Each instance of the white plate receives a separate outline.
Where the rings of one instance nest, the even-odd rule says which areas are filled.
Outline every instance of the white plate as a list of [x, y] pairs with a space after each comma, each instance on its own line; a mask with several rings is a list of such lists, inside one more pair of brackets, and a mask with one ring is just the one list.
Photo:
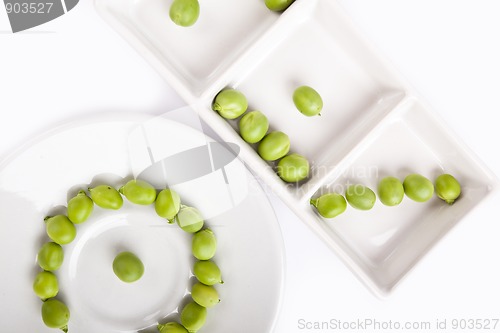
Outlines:
[[[433, 116], [431, 110], [411, 87], [360, 34], [334, 0], [298, 0], [282, 14], [266, 12], [263, 1], [238, 0], [249, 19], [234, 22], [229, 29], [224, 22], [214, 20], [214, 15], [240, 18], [241, 11], [233, 6], [234, 0], [217, 0], [202, 2], [201, 18], [194, 28], [180, 29], [170, 22], [166, 9], [172, 1], [161, 0], [137, 1], [95, 0], [99, 12], [116, 29], [150, 62], [223, 140], [237, 143], [241, 148], [240, 158], [279, 195], [288, 206], [331, 247], [357, 276], [377, 295], [386, 296], [442, 236], [462, 217], [497, 188], [498, 181], [446, 126], [443, 121]], [[378, 207], [366, 215], [350, 211], [338, 219], [329, 222], [319, 218], [309, 204], [311, 197], [342, 181], [341, 172], [355, 169], [364, 163], [378, 170], [387, 170], [402, 178], [405, 171], [423, 173], [433, 178], [436, 170], [453, 173], [463, 181], [465, 192], [462, 202], [451, 207], [438, 207], [436, 201], [427, 205], [414, 205], [407, 203], [391, 211]], [[233, 87], [240, 90], [248, 97], [250, 109], [259, 109], [270, 119], [270, 129], [285, 131], [291, 139], [291, 150], [307, 157], [312, 164], [310, 177], [297, 185], [285, 184], [276, 174], [273, 163], [267, 163], [258, 156], [255, 145], [248, 145], [237, 134], [237, 121], [226, 121], [210, 108], [214, 98], [223, 87]], [[295, 109], [291, 97], [295, 88], [301, 85], [316, 87], [324, 99], [324, 108], [321, 117], [306, 118]], [[181, 71], [195, 68], [189, 55], [206, 53], [220, 56], [216, 63], [210, 56], [206, 63], [201, 55], [196, 66], [205, 66], [201, 72], [211, 75], [207, 78], [191, 76], [198, 84], [187, 82]], [[363, 181], [374, 188], [380, 178], [378, 174], [366, 176]], [[219, 50], [200, 48], [200, 36], [209, 40]], [[263, 18], [253, 22], [254, 29], [248, 28], [248, 22], [256, 17]], [[236, 39], [231, 32], [248, 29]], [[182, 51], [171, 46], [182, 39]], [[380, 148], [377, 143], [387, 141], [393, 144]], [[370, 159], [377, 154], [387, 159]], [[186, 53], [186, 58], [178, 57], [178, 52]], [[393, 126], [396, 117], [402, 125]]]
[[[0, 166], [0, 199], [4, 208], [0, 212], [0, 261], [2, 265], [2, 307], [0, 313], [1, 330], [7, 332], [55, 332], [43, 325], [40, 314], [41, 302], [32, 291], [32, 282], [37, 272], [36, 255], [39, 248], [48, 239], [45, 233], [43, 220], [44, 216], [64, 211], [67, 200], [80, 188], [104, 182], [117, 186], [133, 174], [131, 162], [138, 158], [130, 144], [140, 125], [148, 136], [151, 132], [148, 128], [153, 125], [165, 133], [163, 144], [190, 149], [208, 140], [203, 134], [185, 125], [162, 118], [151, 119], [146, 116], [115, 114], [108, 117], [68, 125], [55, 130], [27, 145]], [[77, 226], [78, 234], [74, 242], [65, 246], [65, 261], [57, 273], [60, 283], [60, 297], [66, 301], [71, 311], [70, 332], [133, 332], [170, 319], [176, 319], [175, 310], [187, 301], [186, 294], [193, 282], [190, 271], [193, 261], [190, 251], [190, 237], [175, 225], [169, 225], [156, 215], [152, 207], [140, 207], [127, 203], [117, 212], [96, 208], [90, 220]], [[221, 268], [225, 284], [217, 286], [222, 302], [210, 310], [204, 332], [265, 332], [273, 329], [282, 295], [284, 262], [281, 234], [273, 210], [259, 185], [237, 158], [226, 167], [226, 180], [248, 190], [235, 205], [208, 218], [206, 224], [213, 229], [218, 239], [218, 251], [214, 259]], [[130, 250], [138, 255], [145, 264], [145, 274], [138, 282], [128, 285], [118, 280], [112, 271], [111, 264], [115, 255], [121, 250]], [[196, 206], [198, 198], [189, 196], [193, 187], [185, 186], [181, 189], [185, 202]], [[199, 179], [194, 182], [200, 186]]]

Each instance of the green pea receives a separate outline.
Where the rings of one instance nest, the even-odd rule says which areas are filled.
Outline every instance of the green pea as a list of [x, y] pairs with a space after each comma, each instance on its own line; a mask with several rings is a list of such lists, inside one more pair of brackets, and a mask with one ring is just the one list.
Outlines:
[[271, 10], [276, 11], [282, 11], [288, 8], [295, 0], [265, 0], [265, 3], [267, 7]]
[[116, 256], [113, 262], [113, 270], [115, 274], [118, 278], [124, 282], [129, 283], [134, 282], [140, 279], [144, 272], [144, 266], [140, 259], [134, 254], [126, 251], [127, 252], [122, 252]]
[[36, 295], [43, 300], [45, 300], [56, 296], [59, 290], [57, 277], [53, 273], [45, 271], [42, 271], [37, 274], [34, 281], [33, 285], [33, 289]]
[[354, 208], [362, 210], [370, 210], [374, 205], [376, 200], [376, 196], [374, 192], [370, 188], [360, 185], [350, 185], [346, 191], [345, 196], [348, 203]]
[[461, 186], [459, 182], [458, 182], [456, 178], [449, 174], [443, 174], [436, 178], [435, 184], [436, 192], [437, 196], [451, 205], [454, 203], [456, 199], [460, 196], [461, 192]]
[[119, 192], [114, 188], [108, 185], [100, 185], [93, 188], [89, 188], [90, 195], [95, 204], [102, 208], [106, 209], [110, 209], [117, 210], [121, 208], [123, 204], [123, 199]]
[[198, 19], [200, 11], [200, 8], [198, 0], [174, 0], [170, 6], [169, 15], [172, 21], [176, 24], [180, 26], [187, 27], [192, 26]]
[[308, 177], [309, 173], [309, 164], [308, 160], [304, 157], [298, 154], [291, 154], [286, 156], [279, 161], [277, 168], [278, 174], [284, 181], [289, 182], [298, 182]]
[[266, 135], [260, 143], [258, 147], [258, 153], [264, 160], [269, 161], [273, 161], [281, 158], [286, 155], [289, 151], [290, 147], [290, 142], [289, 137], [284, 133], [279, 131], [275, 131]]
[[246, 111], [248, 107], [248, 102], [244, 94], [234, 89], [225, 89], [219, 92], [214, 101], [212, 107], [213, 110], [218, 112], [223, 118], [230, 119], [235, 119], [242, 115]]
[[198, 283], [194, 284], [192, 288], [191, 295], [194, 301], [198, 304], [206, 308], [209, 308], [214, 306], [220, 302], [220, 299], [217, 290], [213, 286], [209, 286], [198, 282]]
[[179, 195], [173, 190], [169, 189], [163, 189], [158, 195], [155, 204], [155, 210], [157, 214], [161, 217], [166, 219], [172, 222], [180, 210], [181, 202]]
[[67, 209], [68, 217], [70, 221], [76, 224], [82, 223], [86, 221], [92, 213], [94, 206], [92, 199], [89, 198], [84, 190], [80, 190], [76, 196], [69, 200]]
[[312, 88], [308, 86], [301, 86], [294, 91], [293, 96], [293, 100], [296, 107], [302, 114], [309, 117], [319, 115], [323, 107], [323, 102], [321, 97], [317, 91]]
[[181, 312], [181, 323], [190, 333], [195, 332], [202, 328], [205, 323], [207, 315], [207, 311], [205, 307], [200, 306], [200, 305], [193, 301], [185, 306]]
[[196, 261], [193, 268], [193, 272], [196, 278], [202, 283], [206, 285], [212, 285], [220, 283], [223, 283], [221, 276], [221, 272], [219, 268], [213, 261], [209, 260], [199, 260], [201, 261]]
[[150, 184], [144, 181], [140, 180], [130, 180], [123, 186], [119, 189], [119, 193], [123, 194], [129, 201], [135, 204], [144, 205], [149, 205], [155, 202], [156, 198], [156, 189]]
[[260, 141], [265, 136], [267, 132], [269, 127], [269, 123], [267, 118], [262, 112], [258, 111], [253, 111], [248, 113], [242, 117], [239, 123], [239, 128], [241, 137], [248, 143], [256, 143]]
[[60, 268], [63, 262], [64, 257], [64, 253], [62, 248], [59, 244], [52, 242], [46, 242], [41, 248], [38, 253], [37, 258], [38, 263], [40, 267], [46, 271], [54, 271]]
[[400, 180], [394, 177], [385, 177], [379, 182], [378, 187], [378, 195], [380, 200], [384, 205], [389, 206], [394, 206], [399, 205], [402, 201], [404, 197], [404, 189], [403, 185]]
[[188, 330], [183, 326], [175, 322], [168, 322], [170, 323], [162, 324], [158, 324], [157, 327], [160, 333], [188, 333]]
[[199, 260], [208, 260], [212, 258], [216, 253], [217, 243], [215, 235], [210, 229], [204, 229], [197, 232], [193, 235], [192, 242], [192, 252], [195, 257]]
[[431, 181], [421, 175], [417, 174], [409, 174], [405, 179], [403, 183], [404, 190], [406, 195], [411, 199], [417, 202], [425, 202], [432, 198], [434, 191], [434, 187]]
[[58, 215], [51, 217], [45, 217], [46, 229], [47, 235], [56, 243], [62, 245], [68, 244], [72, 242], [76, 236], [76, 229], [73, 223], [69, 220], [67, 216], [63, 215]]
[[68, 329], [67, 326], [70, 317], [70, 313], [68, 307], [62, 302], [54, 298], [52, 298], [43, 302], [41, 312], [43, 321], [47, 327], [52, 328], [58, 328], [62, 330], [66, 333]]
[[203, 227], [204, 223], [203, 217], [202, 217], [200, 211], [193, 207], [182, 206], [180, 210], [175, 219], [180, 228], [189, 233], [194, 233], [198, 231]]
[[310, 202], [317, 210], [320, 215], [325, 218], [333, 218], [341, 214], [346, 210], [347, 206], [346, 200], [341, 194], [335, 193], [327, 193], [315, 199], [311, 199]]

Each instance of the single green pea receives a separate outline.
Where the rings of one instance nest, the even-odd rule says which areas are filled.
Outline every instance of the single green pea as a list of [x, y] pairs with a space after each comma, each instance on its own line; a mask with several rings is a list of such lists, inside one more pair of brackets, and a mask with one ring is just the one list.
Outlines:
[[115, 274], [118, 278], [124, 282], [130, 283], [139, 280], [142, 276], [144, 272], [144, 266], [140, 259], [134, 254], [126, 251], [122, 252], [115, 257], [112, 267]]
[[189, 233], [194, 233], [198, 231], [202, 228], [204, 224], [204, 220], [199, 210], [193, 207], [183, 206], [179, 211], [175, 219], [180, 228], [185, 231]]
[[239, 128], [241, 137], [248, 143], [256, 143], [260, 141], [265, 136], [267, 132], [269, 127], [269, 123], [267, 118], [262, 112], [258, 111], [253, 111], [248, 113], [242, 117], [239, 123]]
[[54, 297], [58, 294], [59, 290], [57, 277], [53, 273], [46, 271], [42, 271], [37, 274], [34, 281], [33, 285], [33, 289], [35, 293], [40, 299], [45, 300]]
[[197, 232], [193, 235], [192, 242], [192, 252], [195, 257], [199, 260], [209, 260], [215, 255], [217, 247], [217, 241], [214, 233], [209, 229], [204, 229]]
[[181, 204], [181, 200], [179, 195], [173, 190], [169, 189], [163, 189], [158, 195], [155, 204], [155, 210], [157, 214], [161, 217], [167, 219], [171, 224], [178, 213], [180, 209]]
[[264, 160], [268, 161], [272, 161], [280, 159], [288, 153], [290, 148], [290, 141], [288, 135], [282, 132], [278, 131], [274, 131], [266, 135], [260, 143], [258, 147], [258, 153]]
[[58, 215], [51, 217], [45, 217], [46, 229], [47, 235], [56, 243], [62, 245], [69, 244], [75, 239], [76, 235], [76, 229], [73, 223], [69, 220], [67, 216], [63, 215]]
[[67, 306], [62, 302], [54, 298], [52, 298], [43, 302], [41, 312], [43, 321], [47, 327], [52, 328], [58, 328], [62, 330], [67, 333], [68, 329], [67, 326], [70, 316], [70, 312]]
[[404, 197], [404, 189], [403, 185], [400, 180], [394, 177], [385, 177], [379, 182], [378, 187], [378, 195], [380, 200], [384, 205], [389, 206], [394, 206], [399, 205], [402, 201]]
[[200, 6], [198, 0], [174, 0], [170, 6], [169, 15], [172, 21], [176, 24], [183, 27], [188, 27], [193, 25], [198, 20], [200, 11]]
[[295, 105], [300, 112], [309, 117], [319, 115], [323, 107], [323, 102], [321, 97], [317, 91], [312, 88], [308, 86], [301, 86], [294, 91], [293, 96], [293, 100]]
[[188, 330], [183, 326], [175, 322], [168, 322], [170, 323], [162, 324], [158, 324], [157, 327], [160, 333], [188, 333]]
[[119, 192], [114, 188], [108, 185], [100, 185], [93, 188], [89, 188], [90, 195], [95, 204], [102, 208], [106, 209], [110, 209], [117, 210], [121, 208], [123, 204], [123, 199]]
[[295, 0], [265, 0], [265, 3], [268, 8], [273, 11], [282, 11], [288, 8]]
[[209, 286], [199, 282], [194, 284], [192, 288], [191, 295], [194, 301], [198, 304], [206, 308], [209, 308], [214, 306], [220, 302], [220, 299], [217, 290], [213, 286]]
[[212, 285], [216, 284], [223, 283], [220, 270], [218, 266], [211, 260], [200, 260], [196, 261], [193, 267], [193, 272], [196, 278], [202, 283], [206, 285]]
[[157, 194], [156, 193], [156, 189], [150, 184], [142, 180], [134, 180], [129, 181], [123, 186], [119, 189], [119, 193], [123, 194], [129, 201], [135, 204], [144, 205], [149, 205], [155, 202]]
[[54, 271], [60, 268], [63, 262], [64, 257], [64, 253], [62, 247], [58, 244], [54, 242], [46, 242], [40, 249], [37, 256], [37, 260], [40, 267], [46, 271]]
[[181, 322], [184, 327], [191, 333], [198, 331], [202, 328], [206, 321], [207, 313], [207, 309], [192, 301], [185, 306], [181, 312]]
[[407, 196], [411, 199], [417, 202], [425, 202], [432, 198], [434, 191], [434, 187], [431, 181], [423, 176], [418, 174], [409, 174], [405, 179], [403, 183], [404, 191]]
[[309, 164], [308, 160], [304, 157], [298, 154], [290, 154], [281, 159], [278, 163], [277, 168], [278, 174], [284, 181], [292, 183], [293, 182], [298, 182], [308, 177], [309, 173]]
[[92, 212], [94, 207], [93, 201], [89, 198], [84, 190], [80, 190], [77, 195], [69, 200], [67, 210], [69, 220], [75, 224], [83, 223], [88, 219]]
[[374, 205], [376, 200], [376, 196], [374, 192], [369, 188], [365, 186], [361, 185], [350, 185], [346, 191], [345, 196], [348, 203], [354, 208], [362, 210], [370, 210]]
[[435, 182], [436, 193], [438, 196], [440, 198], [449, 204], [453, 204], [458, 197], [460, 196], [461, 192], [461, 186], [456, 178], [449, 174], [443, 174], [438, 176]]
[[311, 199], [310, 202], [317, 210], [320, 215], [325, 218], [333, 218], [341, 214], [346, 210], [347, 206], [346, 200], [341, 194], [335, 193], [327, 193], [315, 199]]
[[230, 119], [235, 119], [242, 115], [246, 111], [248, 107], [248, 103], [247, 99], [243, 93], [234, 89], [224, 89], [216, 96], [212, 106], [213, 110], [218, 112], [223, 118]]

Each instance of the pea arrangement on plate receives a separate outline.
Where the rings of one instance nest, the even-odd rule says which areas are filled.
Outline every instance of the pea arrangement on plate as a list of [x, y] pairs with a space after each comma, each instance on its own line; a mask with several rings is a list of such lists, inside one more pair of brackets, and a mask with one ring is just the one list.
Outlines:
[[[52, 240], [44, 244], [38, 252], [37, 261], [42, 271], [36, 275], [33, 285], [33, 291], [43, 301], [41, 311], [42, 320], [49, 328], [58, 328], [67, 333], [70, 316], [70, 311], [64, 303], [56, 298], [59, 292], [58, 280], [55, 273], [62, 265], [64, 258], [63, 245], [69, 244], [75, 239], [77, 231], [75, 225], [86, 222], [94, 211], [94, 204], [102, 209], [119, 210], [123, 204], [122, 194], [132, 203], [138, 205], [153, 205], [157, 214], [169, 223], [175, 223], [186, 232], [192, 234], [191, 251], [196, 259], [192, 271], [198, 281], [191, 289], [191, 302], [184, 306], [180, 314], [180, 323], [170, 322], [156, 326], [160, 333], [196, 332], [204, 325], [207, 315], [207, 310], [220, 302], [219, 295], [214, 285], [223, 283], [220, 269], [213, 260], [217, 247], [217, 240], [212, 230], [206, 227], [202, 215], [196, 208], [182, 205], [179, 195], [172, 189], [164, 189], [158, 192], [151, 184], [141, 180], [130, 180], [118, 190], [111, 186], [103, 184], [88, 189], [90, 196], [83, 190], [68, 201], [67, 214], [52, 216], [45, 219], [47, 236]], [[125, 283], [133, 283], [140, 279], [147, 269], [137, 255], [129, 251], [123, 251], [117, 255], [110, 266], [117, 278]]]

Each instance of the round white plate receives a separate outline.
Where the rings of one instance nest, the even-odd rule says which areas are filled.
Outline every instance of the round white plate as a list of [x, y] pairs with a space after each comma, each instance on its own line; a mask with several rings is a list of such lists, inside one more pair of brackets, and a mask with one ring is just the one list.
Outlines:
[[[6, 332], [57, 332], [44, 326], [40, 313], [42, 303], [31, 290], [34, 277], [40, 269], [36, 262], [36, 255], [41, 245], [47, 241], [43, 220], [46, 215], [64, 212], [67, 200], [80, 189], [103, 183], [118, 186], [133, 176], [132, 166], [137, 158], [130, 145], [131, 136], [145, 120], [161, 127], [173, 140], [163, 142], [164, 145], [175, 145], [181, 142], [183, 147], [192, 148], [199, 145], [200, 132], [179, 123], [164, 119], [151, 119], [143, 115], [117, 114], [63, 126], [29, 143], [18, 152], [0, 164], [0, 264], [2, 268], [0, 315], [0, 329]], [[71, 244], [64, 246], [65, 258], [63, 265], [56, 273], [60, 283], [60, 293], [58, 297], [67, 303], [71, 312], [69, 327], [70, 333], [132, 332], [139, 331], [156, 332], [155, 323], [179, 319], [175, 311], [189, 300], [188, 292], [194, 280], [190, 271], [194, 260], [190, 252], [190, 236], [175, 225], [169, 225], [155, 214], [154, 208], [133, 205], [125, 201], [124, 207], [118, 211], [107, 211], [97, 207], [89, 220], [77, 226], [78, 236]], [[221, 268], [225, 284], [216, 286], [222, 302], [209, 310], [206, 325], [200, 332], [211, 333], [272, 332], [280, 305], [283, 285], [284, 255], [281, 234], [274, 212], [263, 190], [237, 158], [226, 170], [239, 170], [237, 183], [245, 182], [247, 190], [244, 197], [239, 197], [232, 208], [206, 220], [207, 226], [214, 230], [218, 240], [218, 249], [214, 259]], [[117, 279], [112, 272], [112, 259], [122, 250], [129, 250], [137, 254], [145, 264], [145, 274], [138, 282], [126, 284]], [[181, 197], [190, 204], [197, 206], [188, 195], [194, 186], [181, 187]], [[217, 195], [210, 195], [211, 189], [199, 189], [207, 192], [207, 200], [217, 200]], [[216, 184], [213, 193], [219, 193]]]

